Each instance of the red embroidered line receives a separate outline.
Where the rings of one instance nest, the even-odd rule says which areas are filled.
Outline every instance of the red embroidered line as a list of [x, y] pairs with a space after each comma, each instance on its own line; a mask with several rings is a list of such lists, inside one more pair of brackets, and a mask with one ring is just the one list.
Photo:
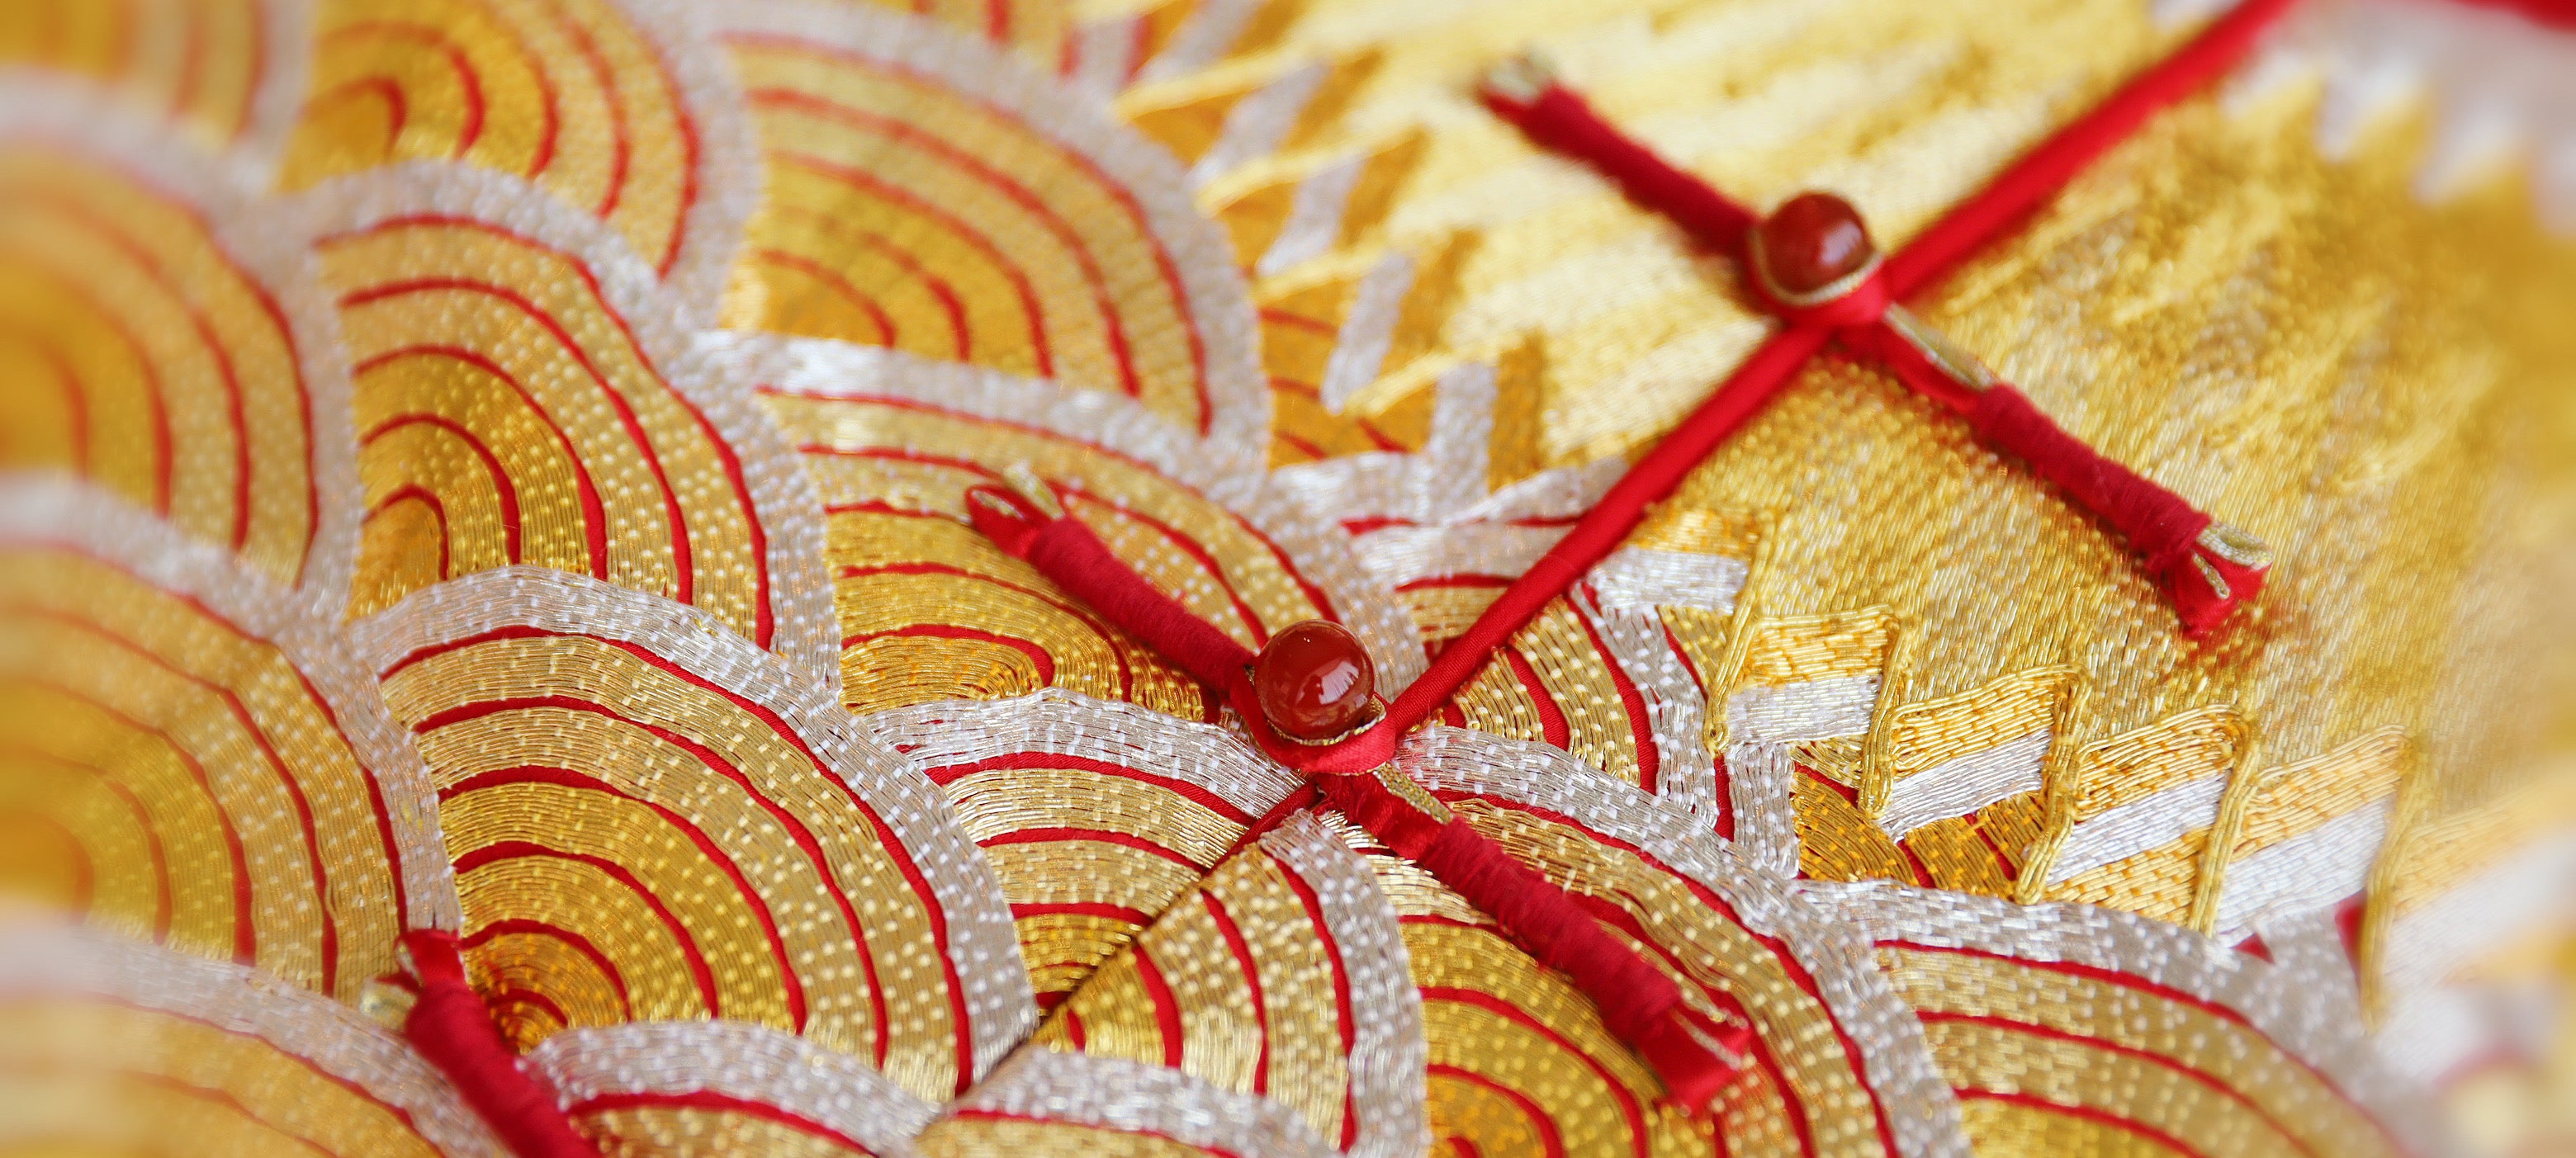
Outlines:
[[1894, 296], [1909, 294], [1941, 276], [2063, 187], [2077, 172], [2131, 134], [2152, 115], [2218, 79], [2252, 48], [2256, 39], [2291, 7], [2295, 0], [2243, 0], [2171, 56], [2133, 78], [2110, 97], [2020, 158], [1973, 198], [1960, 205], [1888, 261], [1885, 275]]

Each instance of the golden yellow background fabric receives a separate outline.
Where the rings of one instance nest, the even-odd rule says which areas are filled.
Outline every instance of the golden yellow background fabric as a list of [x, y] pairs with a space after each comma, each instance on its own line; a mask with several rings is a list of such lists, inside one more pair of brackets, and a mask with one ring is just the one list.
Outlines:
[[1621, 128], [1748, 205], [1824, 188], [1850, 199], [1892, 249], [2205, 24], [2218, 5], [2130, 0], [437, 0], [24, 0], [0, 16], [0, 573], [0, 1147], [498, 1154], [499, 1136], [404, 1036], [407, 930], [455, 934], [498, 1032], [602, 1154], [2530, 1154], [2575, 1132], [2576, 796], [2570, 796], [2576, 281], [2545, 80], [2576, 67], [2576, 34], [2438, 0], [2306, 0], [2226, 83], [2165, 110], [1912, 307], [2072, 433], [2275, 549], [2271, 586], [2222, 633], [2190, 639], [2116, 537], [1867, 360], [1830, 350], [1472, 677], [1382, 772], [1538, 870], [1754, 1051], [1707, 1115], [1684, 1113], [1585, 997], [1448, 888], [1306, 796], [1192, 676], [973, 529], [969, 486], [1038, 486], [1176, 603], [1249, 649], [1307, 618], [1347, 624], [1399, 690], [1775, 327], [1732, 263], [1478, 105], [1484, 71], [1533, 50]]

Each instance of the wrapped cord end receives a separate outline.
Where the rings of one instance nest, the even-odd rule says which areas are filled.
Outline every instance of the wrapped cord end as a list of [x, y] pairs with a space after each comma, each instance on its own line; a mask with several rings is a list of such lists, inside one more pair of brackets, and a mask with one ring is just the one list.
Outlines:
[[2268, 547], [2250, 534], [2228, 524], [2212, 521], [2169, 559], [2157, 560], [2156, 576], [2188, 635], [2201, 636], [2223, 625], [2238, 607], [2259, 596], [2273, 563]]

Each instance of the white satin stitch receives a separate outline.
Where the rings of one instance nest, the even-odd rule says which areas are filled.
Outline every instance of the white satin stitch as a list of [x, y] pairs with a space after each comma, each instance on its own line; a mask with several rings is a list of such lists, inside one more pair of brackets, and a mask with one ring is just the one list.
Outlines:
[[1958, 757], [1894, 782], [1885, 808], [1876, 821], [1890, 836], [1901, 840], [1915, 829], [1940, 820], [1964, 816], [2004, 799], [2042, 788], [2042, 769], [2052, 736], [2046, 729], [1994, 747]]
[[2221, 942], [2239, 941], [2253, 926], [2265, 920], [2306, 909], [2330, 906], [2363, 891], [2387, 833], [2393, 802], [2385, 798], [2361, 805], [2312, 829], [2229, 863], [2222, 887], [2215, 924]]
[[2047, 885], [2056, 886], [2083, 873], [2164, 846], [2191, 833], [2210, 829], [2215, 823], [2230, 776], [2224, 770], [2113, 808], [2094, 819], [2072, 826], [2047, 875]]

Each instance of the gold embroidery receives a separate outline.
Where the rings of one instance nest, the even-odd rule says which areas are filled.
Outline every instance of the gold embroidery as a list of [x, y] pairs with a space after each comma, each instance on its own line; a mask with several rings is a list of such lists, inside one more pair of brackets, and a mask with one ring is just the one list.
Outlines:
[[0, 395], [0, 465], [76, 471], [191, 535], [231, 551], [281, 584], [299, 585], [312, 565], [318, 515], [339, 502], [332, 479], [315, 477], [316, 441], [333, 433], [309, 427], [310, 398], [297, 337], [273, 303], [277, 289], [225, 247], [199, 209], [124, 174], [28, 143], [0, 150], [0, 324], [25, 338], [0, 343]]
[[1052, 684], [1101, 698], [1130, 700], [1176, 716], [1205, 719], [1210, 709], [1196, 683], [966, 526], [964, 491], [1017, 462], [1063, 489], [1067, 506], [1146, 579], [1249, 648], [1286, 625], [1322, 615], [1304, 577], [1291, 570], [1280, 548], [1231, 511], [1133, 459], [1030, 427], [887, 402], [767, 394], [771, 411], [800, 446], [831, 518], [827, 558], [834, 572], [843, 644], [844, 696], [860, 712], [954, 697], [1003, 698]]
[[[1510, 1089], [1540, 1107], [1571, 1153], [1626, 1144], [1628, 1106], [1642, 1119], [1653, 1147], [1705, 1148], [1708, 1124], [1652, 1102], [1656, 1086], [1649, 1072], [1603, 1031], [1588, 1004], [1558, 977], [1539, 969], [1463, 905], [1408, 865], [1372, 857], [1383, 887], [1406, 920], [1406, 939], [1425, 1000], [1425, 1030], [1433, 1059], [1432, 1116], [1435, 1135], [1456, 1136], [1490, 1154], [1533, 1127], [1489, 1092]], [[1700, 1001], [1696, 986], [1708, 986], [1740, 1000], [1788, 1083], [1784, 1088], [1763, 1069], [1747, 1070], [1720, 1106], [1729, 1152], [1756, 1154], [1788, 1143], [1793, 1100], [1820, 1154], [1876, 1152], [1880, 1147], [1868, 1090], [1828, 1025], [1829, 1014], [1788, 977], [1776, 955], [1675, 878], [1569, 827], [1469, 798], [1451, 806], [1514, 856], [1566, 887], [1626, 911], [1657, 944], [1680, 958], [1685, 999]], [[1543, 1035], [1524, 1025], [1524, 1016], [1546, 1027]]]
[[963, 361], [1078, 388], [1128, 394], [1191, 432], [1204, 432], [1213, 418], [1202, 318], [1171, 270], [1165, 242], [1136, 207], [1136, 195], [1076, 147], [1046, 135], [1002, 106], [949, 89], [892, 64], [791, 41], [745, 37], [729, 46], [767, 153], [768, 196], [751, 221], [723, 314], [724, 325], [887, 346], [932, 359]]
[[[720, 1017], [765, 1023], [872, 1060], [915, 1096], [944, 1097], [955, 1090], [959, 1059], [948, 995], [954, 982], [932, 932], [935, 902], [906, 879], [907, 854], [885, 845], [871, 813], [806, 751], [802, 741], [737, 701], [606, 642], [577, 635], [483, 641], [432, 655], [394, 673], [382, 685], [397, 714], [412, 723], [441, 788], [440, 821], [458, 869], [469, 964], [494, 999], [496, 1018], [523, 1049], [559, 1027], [556, 1008], [583, 1024]], [[595, 966], [572, 962], [563, 945], [600, 955]]]
[[1152, 1134], [1128, 1133], [1074, 1123], [979, 1116], [943, 1118], [914, 1141], [914, 1149], [925, 1158], [1022, 1158], [1042, 1154], [1082, 1154], [1110, 1158], [1213, 1158], [1210, 1151], [1170, 1138]]
[[380, 1103], [349, 1079], [376, 1075], [339, 1075], [249, 1033], [231, 1032], [200, 1020], [95, 999], [0, 1004], [0, 1064], [11, 1074], [12, 1125], [22, 1136], [59, 1141], [75, 1152], [273, 1153], [288, 1139], [325, 1153], [428, 1158], [445, 1152], [416, 1130], [397, 1107]]
[[550, 567], [698, 605], [760, 643], [767, 561], [751, 551], [754, 512], [733, 454], [640, 346], [580, 261], [499, 227], [436, 219], [396, 220], [321, 245], [322, 278], [340, 295], [369, 509], [351, 614], [379, 611], [425, 583], [515, 563]]
[[[1149, 1064], [1171, 1064], [1222, 1089], [1263, 1093], [1298, 1111], [1322, 1138], [1341, 1138], [1350, 1076], [1335, 970], [1325, 945], [1331, 939], [1268, 852], [1256, 846], [1228, 860], [1173, 903], [1130, 949], [1099, 969], [1040, 1029], [1035, 1041], [1056, 1049], [1125, 1058]], [[1165, 1036], [1164, 1016], [1181, 1027], [1178, 1041]]]
[[2246, 740], [2247, 726], [2231, 708], [2215, 707], [2178, 714], [2152, 726], [2090, 745], [2078, 756], [2072, 794], [2050, 801], [2047, 848], [2033, 856], [2022, 883], [2023, 896], [2123, 907], [2164, 920], [2182, 922], [2189, 919], [2211, 826], [2198, 826], [2157, 846], [2049, 883], [2057, 850], [2073, 827], [2162, 793], [2230, 772]]
[[311, 93], [279, 176], [284, 189], [301, 189], [333, 176], [413, 159], [458, 160], [539, 181], [561, 200], [606, 219], [655, 270], [668, 273], [679, 258], [698, 189], [704, 135], [658, 47], [609, 2], [584, 0], [331, 0], [317, 7]]
[[779, 1158], [862, 1158], [866, 1151], [852, 1149], [793, 1124], [749, 1113], [691, 1106], [657, 1106], [643, 1105], [574, 1113], [571, 1118], [582, 1133], [609, 1154], [649, 1154], [659, 1158], [721, 1158], [728, 1155], [757, 1154]]
[[[2191, 1143], [2200, 1154], [2281, 1151], [2365, 1155], [2397, 1152], [2375, 1123], [2313, 1071], [2239, 1020], [2158, 993], [2034, 962], [1959, 952], [1883, 947], [1877, 953], [1902, 998], [1922, 1013], [1935, 1062], [1954, 1087], [1981, 1094], [2019, 1095], [2099, 1112]], [[2016, 1132], [2015, 1137], [2051, 1137], [2055, 1131]]]
[[269, 25], [276, 19], [270, 0], [204, 0], [173, 6], [137, 7], [80, 0], [22, 0], [0, 9], [0, 60], [93, 78], [126, 90], [145, 108], [167, 111], [188, 136], [211, 149], [235, 145], [256, 131], [262, 88], [273, 83]]
[[[369, 979], [393, 971], [393, 939], [408, 921], [395, 902], [401, 853], [378, 826], [386, 791], [291, 657], [181, 595], [155, 588], [118, 568], [67, 552], [23, 547], [0, 557], [0, 651], [0, 814], [11, 831], [45, 830], [53, 839], [8, 858], [0, 892], [42, 895], [67, 864], [87, 866], [89, 912], [119, 930], [220, 961], [243, 956], [272, 976], [354, 1002]], [[71, 854], [47, 864], [44, 852]]]

